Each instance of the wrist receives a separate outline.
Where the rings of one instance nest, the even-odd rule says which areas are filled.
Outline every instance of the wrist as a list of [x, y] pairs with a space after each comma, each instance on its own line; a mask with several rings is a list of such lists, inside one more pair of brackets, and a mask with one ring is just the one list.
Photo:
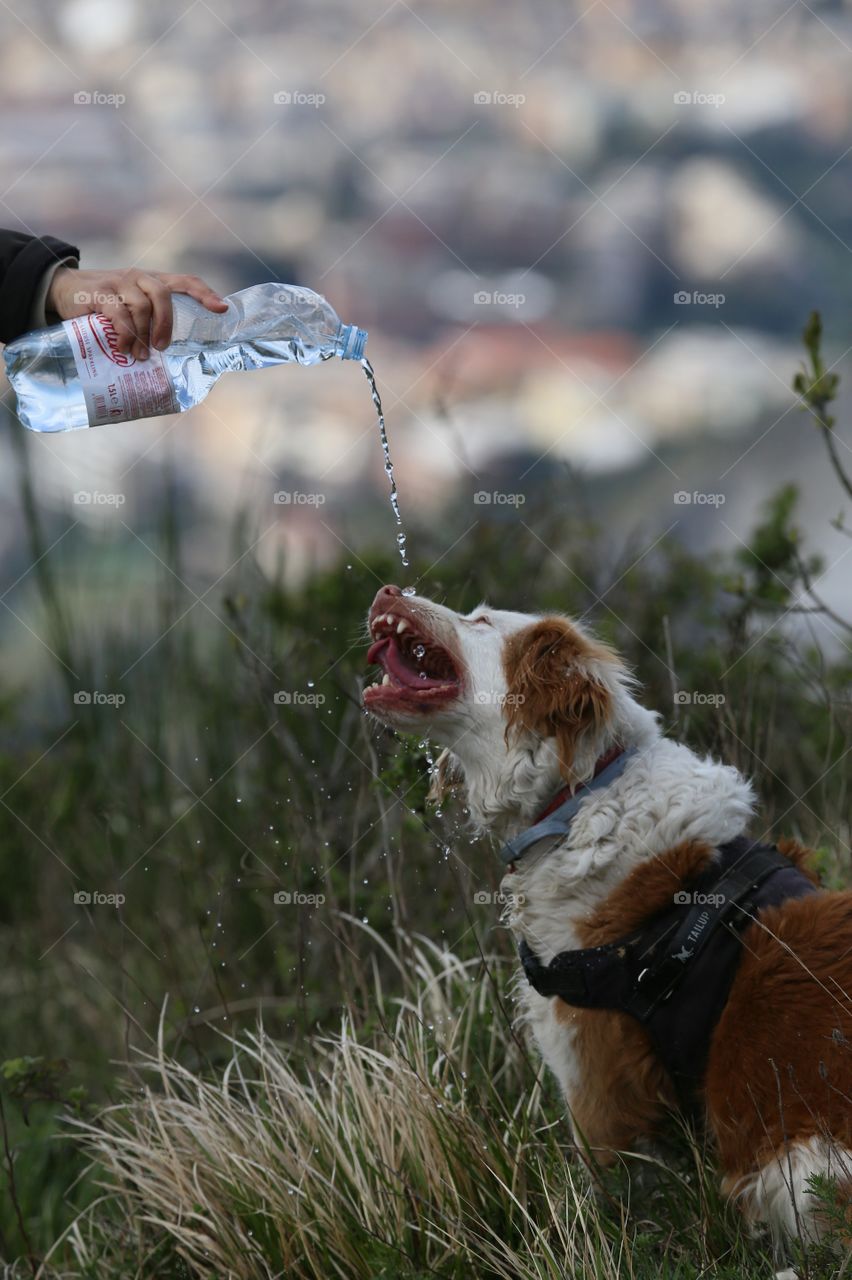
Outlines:
[[73, 275], [76, 268], [62, 263], [53, 272], [48, 288], [45, 300], [45, 310], [57, 314], [62, 318], [68, 318], [65, 314], [65, 304], [69, 287], [73, 282]]

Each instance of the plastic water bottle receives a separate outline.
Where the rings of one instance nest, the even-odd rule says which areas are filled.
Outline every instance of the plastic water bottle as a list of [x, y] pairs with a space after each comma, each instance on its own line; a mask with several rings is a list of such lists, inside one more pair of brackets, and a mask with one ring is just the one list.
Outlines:
[[344, 325], [326, 300], [310, 289], [268, 282], [229, 295], [227, 313], [213, 314], [188, 295], [172, 294], [173, 328], [171, 344], [162, 352], [151, 348], [148, 360], [140, 361], [118, 350], [116, 330], [106, 316], [89, 314], [19, 336], [5, 348], [5, 370], [17, 397], [17, 416], [26, 427], [39, 432], [57, 432], [187, 411], [204, 399], [221, 374], [293, 362], [307, 366], [333, 357], [362, 360], [367, 333], [351, 325]]

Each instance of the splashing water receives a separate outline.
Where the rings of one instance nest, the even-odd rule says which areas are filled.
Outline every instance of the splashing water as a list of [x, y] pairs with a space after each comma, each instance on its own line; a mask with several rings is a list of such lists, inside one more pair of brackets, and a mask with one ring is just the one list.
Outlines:
[[[399, 530], [396, 536], [396, 541], [403, 566], [409, 567], [409, 561], [406, 554], [406, 544], [407, 536], [403, 525], [398, 498], [398, 493], [390, 451], [383, 410], [374, 372], [369, 360], [365, 357], [360, 361], [370, 386], [371, 396], [377, 413], [381, 443], [384, 459], [384, 467], [390, 486], [390, 501], [394, 517]], [[413, 588], [405, 590], [404, 594], [413, 594]]]
[[427, 778], [431, 781], [435, 768], [435, 762], [432, 753], [431, 741], [427, 738], [418, 743], [419, 747], [424, 753], [427, 769]]

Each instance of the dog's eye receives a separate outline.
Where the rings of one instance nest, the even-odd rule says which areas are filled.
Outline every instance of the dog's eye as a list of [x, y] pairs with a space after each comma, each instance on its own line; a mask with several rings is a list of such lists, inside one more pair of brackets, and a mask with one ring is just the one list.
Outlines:
[[474, 625], [481, 624], [492, 625], [490, 618], [486, 615], [481, 615], [476, 618], [471, 620]]

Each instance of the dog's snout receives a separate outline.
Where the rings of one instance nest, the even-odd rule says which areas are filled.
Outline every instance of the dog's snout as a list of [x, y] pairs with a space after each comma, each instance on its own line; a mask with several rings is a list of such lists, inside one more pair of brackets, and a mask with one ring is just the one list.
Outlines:
[[389, 584], [380, 588], [376, 595], [373, 605], [374, 610], [380, 607], [389, 607], [393, 601], [401, 597], [403, 593], [401, 589], [397, 585]]

